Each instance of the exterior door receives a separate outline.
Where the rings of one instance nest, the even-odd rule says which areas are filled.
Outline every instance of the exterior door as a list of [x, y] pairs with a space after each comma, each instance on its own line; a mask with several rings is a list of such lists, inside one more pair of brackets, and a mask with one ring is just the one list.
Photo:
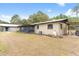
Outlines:
[[5, 27], [5, 31], [8, 31], [9, 27]]

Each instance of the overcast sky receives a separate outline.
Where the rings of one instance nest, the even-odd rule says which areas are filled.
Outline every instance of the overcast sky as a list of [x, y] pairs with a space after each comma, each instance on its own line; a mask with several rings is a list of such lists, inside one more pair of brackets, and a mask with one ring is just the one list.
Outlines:
[[20, 15], [21, 18], [26, 18], [27, 19], [29, 15], [33, 14], [34, 13], [35, 13], [40, 10], [41, 11], [47, 14], [50, 18], [59, 14], [62, 13], [62, 14], [71, 15], [70, 13], [71, 9], [77, 4], [69, 3], [71, 4], [59, 3], [0, 3], [0, 19], [5, 21], [9, 21], [11, 17], [15, 14], [16, 14]]

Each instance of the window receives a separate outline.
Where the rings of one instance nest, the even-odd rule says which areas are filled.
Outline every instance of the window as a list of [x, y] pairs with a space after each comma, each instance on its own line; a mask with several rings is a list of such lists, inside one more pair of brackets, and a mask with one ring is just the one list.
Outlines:
[[37, 25], [37, 29], [39, 29], [39, 25]]
[[53, 28], [53, 24], [48, 24], [48, 29], [52, 29]]
[[60, 28], [62, 29], [62, 24], [60, 24]]

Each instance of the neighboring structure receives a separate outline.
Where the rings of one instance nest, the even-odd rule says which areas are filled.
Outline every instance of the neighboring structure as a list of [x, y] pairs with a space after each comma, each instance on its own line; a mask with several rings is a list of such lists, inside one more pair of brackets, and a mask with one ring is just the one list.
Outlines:
[[20, 26], [22, 25], [10, 24], [0, 24], [0, 30], [1, 32], [10, 31], [10, 32], [13, 31], [11, 32], [15, 31], [19, 31], [20, 30]]
[[30, 32], [28, 33], [33, 32], [34, 32], [34, 25], [31, 25], [23, 26], [19, 24], [0, 24], [0, 31], [3, 32], [14, 32], [18, 31], [23, 32]]
[[68, 34], [68, 19], [57, 19], [59, 20], [54, 20], [43, 22], [36, 23], [29, 25], [25, 26], [12, 24], [0, 24], [0, 31], [14, 31], [27, 32], [29, 33], [32, 32], [39, 34], [51, 35], [60, 36], [67, 34]]
[[74, 29], [77, 30], [79, 31], [79, 25], [76, 25], [72, 27], [76, 28]]
[[59, 19], [57, 20], [53, 20], [44, 22], [34, 23], [35, 27], [34, 31], [35, 29], [35, 33], [40, 34], [50, 35], [61, 36], [67, 34], [68, 34], [68, 19]]
[[75, 31], [73, 33], [78, 36], [79, 36], [79, 25], [75, 25], [74, 28], [75, 26]]

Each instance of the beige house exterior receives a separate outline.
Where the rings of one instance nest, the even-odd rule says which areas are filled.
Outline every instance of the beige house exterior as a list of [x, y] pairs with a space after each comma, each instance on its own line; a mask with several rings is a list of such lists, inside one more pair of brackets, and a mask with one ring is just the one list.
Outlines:
[[68, 24], [68, 19], [60, 19], [56, 20], [53, 20], [44, 22], [34, 23], [30, 25], [24, 26], [20, 25], [19, 23], [19, 25], [15, 24], [0, 24], [0, 31], [2, 32], [7, 31], [14, 32], [18, 31], [23, 32], [33, 33], [33, 32], [37, 34], [51, 35], [54, 36], [62, 36], [68, 34], [68, 27], [69, 29]]
[[67, 34], [68, 34], [68, 26], [67, 21], [68, 23], [67, 19], [61, 19], [57, 20], [47, 21], [45, 22], [35, 23], [35, 30], [34, 28], [35, 32], [35, 33], [39, 34], [52, 35], [57, 36], [61, 36]]

